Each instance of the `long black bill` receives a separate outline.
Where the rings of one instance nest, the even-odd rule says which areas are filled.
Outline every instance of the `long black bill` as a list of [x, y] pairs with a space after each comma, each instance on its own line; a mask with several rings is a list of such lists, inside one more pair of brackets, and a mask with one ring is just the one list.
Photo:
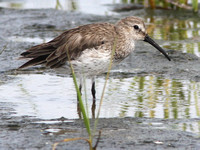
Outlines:
[[170, 62], [171, 60], [170, 58], [163, 49], [154, 41], [153, 42], [153, 38], [152, 40], [148, 35], [146, 35], [144, 41], [149, 43], [162, 53]]

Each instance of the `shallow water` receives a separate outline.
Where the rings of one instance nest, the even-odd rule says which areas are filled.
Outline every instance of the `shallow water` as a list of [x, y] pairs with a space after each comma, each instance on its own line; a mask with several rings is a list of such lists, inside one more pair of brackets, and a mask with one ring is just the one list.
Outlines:
[[[138, 77], [134, 77], [121, 79], [122, 78], [110, 78], [108, 81], [107, 87], [102, 106], [100, 116], [102, 118], [125, 117], [142, 117], [153, 118], [176, 119], [194, 119], [200, 117], [200, 83], [192, 82], [185, 80], [175, 80], [160, 78], [153, 76]], [[76, 94], [72, 78], [68, 77], [59, 77], [54, 75], [44, 74], [31, 74], [29, 75], [18, 75], [12, 76], [13, 81], [0, 86], [1, 96], [1, 102], [10, 102], [15, 104], [14, 108], [15, 116], [32, 116], [43, 119], [54, 119], [62, 117], [70, 119], [78, 118]], [[198, 122], [189, 122], [187, 123], [178, 123], [177, 126], [171, 127], [193, 132], [200, 133]], [[89, 115], [92, 116], [91, 112], [92, 98], [90, 91], [91, 80], [86, 80], [86, 85], [87, 89], [86, 91]], [[97, 100], [97, 107], [98, 109], [101, 94], [104, 82], [105, 82], [103, 78], [99, 78], [96, 80]], [[83, 97], [85, 97], [85, 92], [83, 92]], [[151, 126], [157, 125], [156, 123]]]
[[[192, 82], [185, 80], [177, 80], [165, 79], [152, 76], [146, 76], [144, 77], [134, 77], [121, 79], [115, 78], [110, 78], [108, 83], [101, 113], [101, 117], [111, 118], [112, 117], [140, 117], [163, 118], [172, 118], [176, 119], [183, 118], [198, 118], [200, 113], [200, 83]], [[76, 94], [73, 83], [72, 78], [68, 77], [59, 77], [54, 75], [42, 74], [32, 74], [28, 75], [19, 75], [13, 76], [15, 79], [11, 82], [0, 86], [1, 94], [1, 102], [15, 102], [17, 115], [28, 115], [46, 119], [64, 117], [71, 119], [78, 117], [76, 111]], [[97, 78], [97, 103], [99, 100], [104, 82], [104, 78]], [[88, 102], [91, 106], [92, 99], [90, 91], [91, 80], [86, 80]]]
[[198, 18], [197, 17], [189, 18], [191, 19], [185, 18], [183, 19], [163, 17], [161, 15], [160, 17], [154, 16], [151, 17], [147, 16], [144, 21], [148, 23], [148, 33], [153, 37], [156, 39], [159, 39], [163, 41], [162, 46], [167, 49], [170, 49], [179, 50], [186, 53], [191, 53], [196, 55], [200, 58], [200, 23]]
[[[110, 0], [84, 0], [86, 1], [78, 0], [41, 0], [17, 0], [2, 0], [0, 3], [0, 7], [12, 8], [21, 9], [46, 9], [50, 8], [62, 10], [71, 11], [77, 11], [86, 13], [91, 14], [106, 15], [110, 15], [115, 14], [117, 13], [112, 12], [107, 5], [115, 3], [114, 4], [120, 3], [120, 0], [114, 0], [116, 1]], [[48, 6], [47, 4], [48, 2]]]

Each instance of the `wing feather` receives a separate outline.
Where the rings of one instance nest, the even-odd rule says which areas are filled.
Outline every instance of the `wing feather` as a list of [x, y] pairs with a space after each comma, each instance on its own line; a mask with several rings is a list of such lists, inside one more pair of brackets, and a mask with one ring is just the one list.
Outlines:
[[31, 58], [31, 60], [30, 60], [20, 67], [18, 68], [23, 68], [40, 64], [46, 64], [46, 66], [53, 68], [59, 67], [66, 63], [67, 60], [68, 62], [68, 53], [69, 55], [70, 60], [73, 60], [80, 56], [82, 52], [86, 49], [91, 49], [89, 48], [97, 47], [106, 42], [112, 41], [114, 38], [115, 34], [114, 25], [107, 23], [98, 23], [96, 24], [85, 25], [72, 29], [68, 30], [63, 33], [59, 36], [49, 42], [38, 45], [31, 48], [21, 54], [23, 59], [24, 58]]

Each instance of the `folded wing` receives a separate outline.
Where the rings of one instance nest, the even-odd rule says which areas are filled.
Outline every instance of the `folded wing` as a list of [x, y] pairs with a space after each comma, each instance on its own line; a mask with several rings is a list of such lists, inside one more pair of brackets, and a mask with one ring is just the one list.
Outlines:
[[80, 56], [83, 51], [90, 48], [97, 47], [113, 39], [115, 34], [114, 29], [114, 25], [107, 23], [97, 23], [99, 24], [95, 24], [85, 25], [72, 29], [66, 31], [59, 36], [49, 42], [38, 45], [31, 48], [21, 54], [23, 59], [24, 58], [30, 58], [30, 60], [18, 68], [23, 68], [27, 67], [32, 66], [43, 64], [51, 68], [56, 68], [61, 66], [66, 63], [67, 59], [73, 60]]

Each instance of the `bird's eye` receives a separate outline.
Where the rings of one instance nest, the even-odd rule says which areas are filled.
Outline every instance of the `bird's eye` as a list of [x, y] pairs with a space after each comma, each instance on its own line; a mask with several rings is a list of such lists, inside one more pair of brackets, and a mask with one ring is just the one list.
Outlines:
[[138, 25], [134, 25], [134, 27], [133, 25], [134, 29], [138, 30], [139, 29]]

